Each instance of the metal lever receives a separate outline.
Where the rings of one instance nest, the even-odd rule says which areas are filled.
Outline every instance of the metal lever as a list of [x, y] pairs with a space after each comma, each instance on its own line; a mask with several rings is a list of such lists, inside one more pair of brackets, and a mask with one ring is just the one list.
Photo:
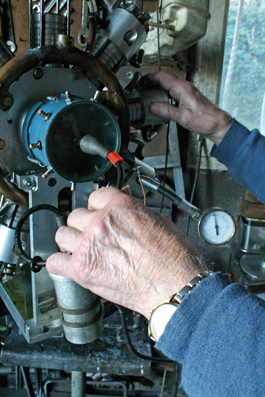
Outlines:
[[171, 190], [161, 185], [159, 181], [151, 179], [152, 178], [142, 175], [141, 176], [141, 180], [144, 186], [149, 189], [155, 192], [157, 191], [159, 193], [165, 196], [169, 199], [186, 213], [191, 216], [194, 220], [198, 221], [202, 213], [202, 211], [198, 208], [188, 202], [188, 201], [181, 197]]

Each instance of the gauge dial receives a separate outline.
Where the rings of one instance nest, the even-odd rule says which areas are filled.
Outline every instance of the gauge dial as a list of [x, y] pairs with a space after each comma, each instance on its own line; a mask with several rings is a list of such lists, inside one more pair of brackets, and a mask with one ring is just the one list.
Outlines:
[[220, 208], [211, 208], [205, 211], [204, 211], [199, 220], [198, 225], [198, 231], [201, 238], [207, 243], [213, 245], [222, 245], [227, 243], [231, 240], [235, 233], [235, 222], [233, 218], [229, 213], [224, 210]]

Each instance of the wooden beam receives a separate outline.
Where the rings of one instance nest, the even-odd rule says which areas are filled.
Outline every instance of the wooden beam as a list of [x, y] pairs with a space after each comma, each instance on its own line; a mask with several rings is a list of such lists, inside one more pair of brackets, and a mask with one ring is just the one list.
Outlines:
[[[207, 33], [197, 44], [196, 56], [194, 72], [192, 78], [194, 85], [209, 99], [218, 106], [219, 102], [222, 72], [224, 50], [229, 3], [229, 0], [211, 0], [210, 5], [210, 10], [211, 18], [208, 24]], [[225, 170], [226, 168], [213, 158], [208, 155], [212, 147], [212, 143], [207, 139], [206, 147], [204, 148], [201, 165], [201, 169], [212, 169]], [[191, 134], [190, 143], [188, 153], [188, 166], [195, 168], [197, 163], [198, 143], [198, 134]]]

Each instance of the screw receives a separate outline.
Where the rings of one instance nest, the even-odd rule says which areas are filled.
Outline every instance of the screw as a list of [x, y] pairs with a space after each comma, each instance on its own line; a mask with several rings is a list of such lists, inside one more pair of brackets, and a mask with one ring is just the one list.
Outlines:
[[37, 79], [41, 79], [43, 76], [43, 70], [39, 68], [35, 68], [37, 69], [34, 69], [33, 74], [34, 78]]
[[0, 150], [1, 150], [5, 147], [5, 143], [1, 138], [0, 140]]
[[23, 185], [28, 189], [32, 189], [36, 187], [35, 181], [31, 178], [25, 178], [23, 181]]
[[7, 107], [11, 106], [12, 102], [12, 98], [8, 96], [5, 96], [2, 103], [3, 103], [4, 106]]
[[39, 115], [43, 117], [44, 121], [46, 121], [50, 118], [51, 114], [49, 113], [44, 112], [42, 109], [39, 109], [38, 112]]
[[43, 326], [41, 330], [42, 330], [43, 333], [45, 333], [49, 332], [49, 328], [46, 324], [45, 326]]
[[37, 149], [42, 150], [42, 145], [41, 141], [39, 141], [36, 143], [29, 144], [29, 149], [34, 149], [39, 148]]
[[53, 172], [53, 169], [49, 167], [48, 167], [45, 173], [43, 175], [42, 173], [42, 178], [45, 179]]

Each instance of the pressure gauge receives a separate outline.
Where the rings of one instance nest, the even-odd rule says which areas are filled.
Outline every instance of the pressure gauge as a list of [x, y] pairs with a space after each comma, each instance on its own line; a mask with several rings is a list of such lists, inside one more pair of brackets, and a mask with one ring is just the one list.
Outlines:
[[227, 243], [231, 240], [235, 233], [236, 226], [233, 217], [227, 212], [220, 208], [214, 207], [208, 209], [202, 213], [198, 223], [198, 232], [200, 236], [206, 243], [217, 246], [222, 245]]

